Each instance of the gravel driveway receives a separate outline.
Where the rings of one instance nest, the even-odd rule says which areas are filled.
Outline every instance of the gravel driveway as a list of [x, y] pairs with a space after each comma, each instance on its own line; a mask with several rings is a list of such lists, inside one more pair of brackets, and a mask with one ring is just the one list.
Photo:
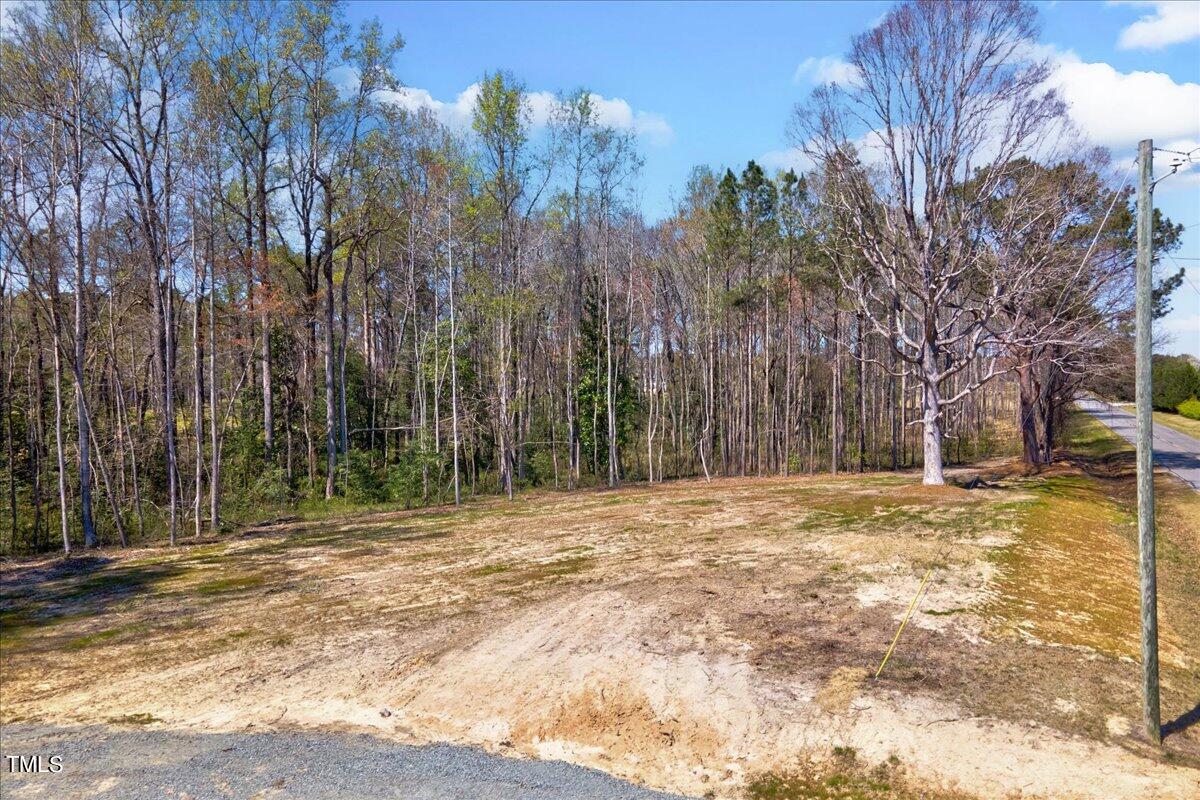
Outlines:
[[[67, 728], [14, 722], [0, 730], [0, 792], [6, 800], [29, 798], [119, 798], [123, 800], [226, 800], [233, 798], [327, 800], [401, 800], [682, 800], [679, 796], [644, 790], [597, 771], [560, 762], [510, 759], [471, 748], [443, 745], [415, 747], [391, 743], [365, 735], [313, 731], [211, 734], [89, 726]], [[61, 756], [60, 773], [16, 774], [8, 757], [42, 755], [45, 769], [51, 756]]]

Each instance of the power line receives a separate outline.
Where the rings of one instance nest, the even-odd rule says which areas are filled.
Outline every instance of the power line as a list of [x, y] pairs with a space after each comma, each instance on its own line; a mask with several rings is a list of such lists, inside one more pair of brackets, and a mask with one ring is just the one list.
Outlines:
[[1174, 154], [1177, 157], [1169, 164], [1170, 171], [1151, 183], [1151, 189], [1167, 177], [1176, 174], [1183, 165], [1194, 163], [1200, 163], [1200, 146], [1189, 151], [1181, 151], [1162, 148], [1153, 148], [1154, 151]]
[[[1179, 258], [1169, 253], [1167, 253], [1168, 258], [1175, 263], [1175, 266], [1179, 267], [1183, 278], [1190, 287], [1200, 295], [1200, 287], [1197, 286], [1188, 275], [1185, 268], [1178, 263]], [[1190, 260], [1200, 260], [1200, 259], [1187, 259]]]
[[1194, 154], [1200, 153], [1200, 147], [1194, 148], [1188, 152], [1164, 148], [1159, 148], [1157, 147], [1153, 149], [1158, 152], [1170, 153], [1183, 156], [1183, 157], [1191, 159]]

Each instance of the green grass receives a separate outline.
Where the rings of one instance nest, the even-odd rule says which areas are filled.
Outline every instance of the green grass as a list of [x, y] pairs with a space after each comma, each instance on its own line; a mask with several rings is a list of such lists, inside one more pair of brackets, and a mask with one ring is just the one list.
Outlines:
[[260, 575], [242, 575], [215, 580], [197, 585], [194, 590], [198, 595], [211, 596], [247, 591], [262, 586], [265, 582], [265, 578]]
[[165, 596], [162, 584], [183, 574], [186, 570], [177, 563], [146, 559], [123, 564], [95, 556], [85, 556], [60, 561], [36, 570], [34, 577], [14, 576], [6, 581], [5, 591], [0, 592], [0, 648], [7, 653], [24, 648], [34, 642], [37, 631], [54, 631], [55, 635], [45, 640], [73, 650], [82, 649], [116, 640], [125, 631], [118, 627], [76, 635], [73, 639], [63, 639], [58, 633], [62, 624], [96, 617], [137, 597], [147, 595]]
[[1132, 446], [1123, 439], [1117, 436], [1106, 426], [1090, 414], [1073, 409], [1067, 415], [1064, 432], [1064, 439], [1067, 443], [1067, 448], [1074, 456], [1096, 459], [1103, 459], [1119, 453], [1132, 451]]
[[[1011, 510], [1000, 506], [989, 507], [989, 514], [981, 514], [979, 505], [971, 499], [955, 499], [950, 501], [934, 496], [908, 497], [893, 491], [886, 494], [875, 492], [842, 494], [833, 496], [817, 496], [805, 502], [806, 514], [791, 526], [792, 532], [826, 532], [833, 530], [869, 533], [913, 529], [968, 535], [996, 526], [997, 514], [1006, 514]], [[900, 486], [911, 485], [914, 479], [908, 478]]]
[[791, 769], [752, 776], [746, 788], [748, 800], [970, 800], [971, 796], [962, 793], [914, 786], [907, 779], [899, 760], [894, 756], [874, 767], [865, 766], [858, 758], [853, 748], [836, 747], [830, 759], [818, 762], [808, 762]]
[[941, 610], [923, 610], [923, 613], [934, 616], [948, 616], [962, 613], [966, 613], [969, 609], [962, 607], [951, 608], [953, 609]]
[[[1139, 653], [1136, 514], [1131, 445], [1089, 414], [1074, 410], [1068, 414], [1063, 430], [1063, 450], [1079, 471], [1034, 476], [1020, 481], [1021, 488], [1034, 497], [1018, 514], [1015, 540], [987, 556], [997, 568], [996, 594], [982, 611], [1002, 633], [1022, 632], [1055, 644], [1082, 646], [1114, 658], [1136, 658]], [[1168, 476], [1156, 477], [1160, 604], [1172, 634], [1164, 639], [1164, 651], [1187, 649], [1200, 633], [1200, 585], [1195, 531], [1200, 529], [1200, 503], [1196, 495]]]

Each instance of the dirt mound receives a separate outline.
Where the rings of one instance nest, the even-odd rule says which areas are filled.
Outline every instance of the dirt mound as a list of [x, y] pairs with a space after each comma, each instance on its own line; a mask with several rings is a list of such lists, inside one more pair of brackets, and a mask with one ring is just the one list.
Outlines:
[[419, 738], [446, 739], [589, 765], [660, 788], [687, 793], [739, 797], [746, 775], [778, 770], [838, 748], [852, 748], [869, 762], [880, 763], [896, 756], [928, 785], [968, 787], [983, 797], [1128, 798], [1195, 798], [1197, 773], [1147, 761], [1114, 747], [1077, 740], [1039, 726], [975, 719], [942, 700], [875, 693], [859, 669], [839, 669], [821, 686], [773, 681], [738, 659], [736, 648], [713, 646], [716, 640], [672, 618], [669, 629], [660, 608], [612, 591], [596, 591], [565, 604], [534, 609], [462, 649], [450, 652], [406, 677], [392, 702], [404, 725]]
[[727, 776], [724, 760], [734, 757], [761, 733], [756, 703], [751, 695], [749, 667], [727, 658], [706, 659], [694, 652], [677, 652], [663, 639], [654, 608], [639, 604], [614, 591], [597, 591], [554, 609], [536, 609], [464, 650], [448, 654], [406, 678], [394, 702], [404, 722], [414, 730], [495, 747], [511, 747], [532, 756], [564, 758], [655, 783], [695, 789]]

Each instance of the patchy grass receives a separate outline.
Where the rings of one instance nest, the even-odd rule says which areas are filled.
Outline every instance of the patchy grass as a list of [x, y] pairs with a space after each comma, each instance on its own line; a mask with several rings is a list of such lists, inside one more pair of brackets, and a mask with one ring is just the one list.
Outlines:
[[968, 613], [968, 609], [964, 607], [958, 607], [944, 610], [923, 609], [922, 613], [933, 616], [950, 616], [958, 614]]
[[502, 564], [490, 564], [474, 569], [471, 574], [478, 577], [483, 577], [508, 572], [512, 570], [512, 565], [500, 563]]
[[1116, 454], [1132, 453], [1132, 446], [1091, 415], [1077, 410], [1068, 411], [1064, 437], [1067, 442], [1066, 450], [1073, 457], [1103, 462]]
[[556, 578], [576, 575], [585, 571], [592, 566], [594, 559], [589, 556], [576, 556], [534, 564], [530, 564], [514, 571], [506, 581], [513, 584], [523, 584]]
[[148, 630], [147, 625], [135, 625], [122, 626], [98, 631], [71, 639], [65, 644], [65, 648], [71, 650], [79, 650], [109, 643], [119, 639], [126, 640], [139, 636]]
[[997, 598], [984, 611], [1003, 633], [1032, 636], [1041, 641], [1084, 646], [1115, 657], [1135, 657], [1139, 651], [1137, 583], [1129, 580], [1129, 567], [1137, 554], [1128, 547], [1122, 528], [1133, 524], [1133, 518], [1094, 481], [1079, 476], [1052, 476], [1036, 481], [1029, 488], [1038, 498], [1027, 506], [1019, 521], [1017, 538], [1012, 544], [991, 554], [998, 569]]
[[876, 480], [866, 489], [856, 487], [835, 493], [814, 495], [805, 499], [806, 515], [796, 524], [795, 529], [803, 532], [835, 530], [845, 531], [912, 530], [946, 532], [961, 535], [971, 535], [995, 524], [994, 519], [980, 517], [978, 507], [980, 498], [956, 486], [930, 487]]
[[[1074, 411], [1067, 416], [1064, 454], [1072, 467], [1057, 466], [1021, 482], [1035, 499], [1023, 509], [1014, 542], [988, 554], [997, 571], [993, 584], [997, 592], [983, 610], [993, 633], [1002, 640], [1042, 642], [1100, 655], [1132, 667], [1140, 660], [1139, 595], [1137, 567], [1136, 494], [1131, 446], [1088, 414]], [[1200, 649], [1200, 495], [1163, 472], [1155, 479], [1160, 642], [1165, 721], [1189, 715], [1200, 695], [1200, 672], [1196, 660]], [[1105, 724], [1111, 715], [1133, 720], [1139, 718], [1137, 672], [1113, 669], [1082, 698], [1085, 702], [1056, 718], [1054, 723], [1101, 739], [1111, 735], [1114, 726]], [[1186, 727], [1172, 744], [1183, 747], [1193, 762], [1200, 751], [1200, 731]], [[995, 696], [996, 683], [982, 707], [991, 709], [1009, 700]], [[1048, 666], [1029, 663], [1029, 672], [1045, 682]], [[1061, 694], [1046, 693], [1048, 702], [1061, 701]], [[1090, 654], [1089, 670], [1097, 662]]]
[[790, 770], [754, 775], [749, 782], [746, 793], [749, 800], [972, 800], [975, 796], [958, 791], [937, 789], [914, 784], [908, 779], [900, 762], [895, 756], [873, 767], [862, 764], [853, 748], [835, 748], [831, 758], [818, 761], [808, 761]]
[[141, 726], [148, 725], [163, 721], [151, 714], [143, 712], [138, 712], [109, 718], [107, 721], [111, 724], [118, 725], [128, 725]]
[[195, 593], [202, 596], [210, 596], [244, 592], [264, 585], [266, 579], [263, 575], [251, 574], [223, 578], [198, 584], [194, 589]]
[[[1192, 654], [1200, 650], [1200, 591], [1200, 494], [1160, 470], [1155, 477], [1157, 548], [1160, 616], [1166, 618], [1165, 627], [1185, 643]], [[1135, 473], [1132, 446], [1087, 414], [1077, 412], [1069, 414], [1067, 419], [1068, 453], [1082, 468], [1084, 474], [1079, 479], [1099, 488], [1118, 511], [1119, 523], [1116, 529], [1123, 540], [1129, 559], [1135, 559], [1137, 550]], [[1090, 451], [1101, 451], [1104, 456], [1078, 461], [1078, 454]], [[1129, 568], [1137, 569], [1134, 561]], [[1200, 697], [1200, 686], [1195, 694]]]

